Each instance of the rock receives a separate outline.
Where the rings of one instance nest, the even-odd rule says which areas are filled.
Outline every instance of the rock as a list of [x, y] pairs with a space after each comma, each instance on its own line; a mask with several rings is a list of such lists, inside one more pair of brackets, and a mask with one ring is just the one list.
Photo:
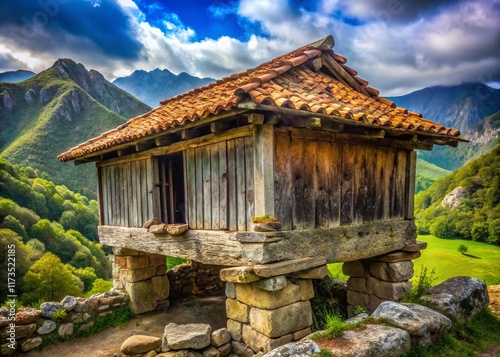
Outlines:
[[[0, 356], [9, 356], [14, 354], [16, 350], [9, 347], [11, 346], [10, 343], [0, 344]], [[17, 347], [17, 343], [16, 346], [14, 347]]]
[[374, 261], [370, 265], [370, 271], [371, 275], [379, 279], [390, 282], [399, 282], [406, 281], [412, 278], [414, 274], [413, 264], [412, 261], [405, 261], [390, 263]]
[[406, 246], [401, 249], [403, 251], [412, 252], [419, 251], [427, 248], [427, 242], [422, 241], [418, 241], [415, 243], [406, 245]]
[[[375, 325], [367, 324], [362, 329], [346, 331], [341, 337], [335, 339], [328, 345], [328, 349], [335, 356], [345, 356], [368, 357], [374, 356], [393, 357], [400, 356], [409, 351], [411, 347], [410, 336], [407, 331], [398, 328], [380, 325]], [[316, 342], [321, 345], [320, 339]]]
[[329, 274], [328, 267], [325, 265], [317, 267], [316, 267], [303, 270], [298, 272], [293, 272], [286, 275], [293, 278], [306, 279], [322, 279]]
[[367, 313], [362, 313], [358, 315], [348, 319], [344, 321], [344, 324], [347, 324], [352, 325], [362, 321], [370, 317], [369, 316]]
[[381, 303], [377, 309], [373, 313], [370, 317], [377, 319], [386, 319], [396, 326], [405, 330], [412, 336], [425, 336], [428, 332], [429, 327], [415, 312], [408, 307], [398, 303], [390, 301], [386, 301]]
[[156, 275], [156, 268], [154, 267], [144, 267], [146, 268], [130, 269], [123, 269], [120, 271], [120, 275], [124, 278], [127, 283], [131, 283], [143, 281], [152, 277]]
[[240, 283], [247, 283], [254, 282], [260, 280], [259, 276], [255, 274], [252, 267], [248, 266], [239, 267], [227, 268], [220, 270], [220, 279], [225, 282]]
[[309, 335], [313, 332], [309, 326], [308, 328], [294, 332], [292, 335], [292, 340], [295, 341], [300, 340]]
[[246, 346], [244, 343], [233, 341], [231, 344], [233, 353], [241, 357], [253, 357], [254, 353], [253, 350]]
[[455, 319], [462, 322], [468, 321], [478, 312], [489, 306], [489, 297], [486, 285], [484, 282], [476, 278], [462, 276], [450, 278], [450, 279], [425, 291], [420, 300], [428, 305], [433, 309], [443, 314], [453, 320]]
[[16, 325], [24, 325], [33, 323], [37, 321], [41, 315], [41, 313], [39, 310], [32, 308], [21, 308], [16, 312], [15, 317], [15, 321]]
[[154, 289], [150, 280], [133, 283], [125, 283], [125, 289], [129, 296], [130, 300], [129, 304], [134, 313], [138, 314], [149, 311], [155, 310], [157, 304], [157, 300], [161, 298], [154, 293], [158, 289]]
[[343, 274], [353, 278], [363, 278], [367, 276], [365, 267], [362, 261], [360, 260], [354, 260], [356, 261], [352, 261], [343, 263], [342, 268]]
[[155, 357], [159, 354], [154, 350], [153, 350], [151, 351], [150, 351], [142, 355], [142, 357]]
[[202, 351], [202, 356], [205, 357], [220, 357], [220, 351], [216, 348], [212, 346], [210, 346], [208, 347]]
[[455, 188], [445, 196], [441, 202], [441, 206], [445, 208], [450, 208], [448, 209], [452, 210], [457, 207], [459, 207], [462, 203], [462, 199], [466, 198], [468, 197], [468, 193], [467, 189], [461, 186], [459, 186]]
[[217, 347], [217, 348], [219, 351], [221, 356], [226, 356], [231, 353], [231, 348], [232, 350], [231, 343], [227, 343], [227, 344]]
[[178, 350], [191, 348], [194, 349], [202, 349], [208, 346], [211, 341], [210, 336], [213, 328], [207, 324], [190, 324], [180, 325], [173, 323], [169, 323], [165, 328], [163, 337], [162, 348], [163, 353], [172, 349]]
[[244, 343], [254, 351], [258, 351], [267, 352], [286, 344], [292, 341], [293, 335], [289, 334], [276, 338], [271, 338], [255, 330], [250, 326], [245, 324], [243, 327], [242, 338]]
[[401, 304], [409, 308], [416, 313], [418, 317], [424, 321], [428, 326], [428, 334], [426, 334], [425, 338], [416, 341], [418, 345], [427, 346], [432, 344], [436, 342], [448, 332], [452, 326], [452, 321], [442, 314], [426, 307], [421, 305], [410, 303], [405, 303]]
[[[36, 322], [31, 324], [25, 325], [16, 325], [15, 332], [16, 330], [16, 338], [18, 339], [28, 337], [34, 334], [37, 328]], [[1, 339], [2, 337], [2, 339], [6, 337], [6, 333], [2, 333]], [[4, 330], [7, 331], [7, 328]]]
[[235, 238], [239, 241], [243, 243], [269, 243], [281, 241], [283, 238], [283, 233], [279, 232], [265, 232], [267, 233], [260, 232], [242, 231], [236, 233]]
[[151, 225], [149, 228], [149, 232], [153, 234], [164, 234], [167, 232], [166, 229], [167, 224], [159, 223], [161, 224]]
[[256, 308], [252, 308], [249, 315], [250, 319], [250, 324], [252, 328], [261, 333], [272, 338], [284, 336], [285, 335], [308, 327], [312, 325], [312, 316], [311, 307], [309, 301], [301, 302], [303, 301], [292, 304], [273, 310], [267, 310]]
[[78, 302], [75, 297], [71, 296], [66, 296], [60, 303], [62, 306], [66, 311], [70, 311], [76, 308]]
[[411, 282], [407, 281], [401, 282], [388, 282], [372, 277], [368, 278], [368, 291], [370, 292], [379, 298], [394, 301], [398, 301], [402, 299], [405, 295], [411, 291]]
[[127, 355], [142, 354], [150, 351], [155, 350], [161, 346], [162, 342], [160, 338], [150, 336], [142, 335], [135, 335], [126, 339], [122, 344], [120, 350], [122, 353]]
[[226, 313], [228, 318], [244, 323], [248, 323], [249, 321], [248, 312], [249, 314], [249, 306], [234, 299], [226, 298]]
[[293, 282], [299, 286], [300, 296], [300, 300], [303, 301], [307, 301], [314, 298], [315, 296], [314, 287], [311, 279], [299, 279]]
[[242, 323], [236, 321], [231, 319], [228, 319], [227, 324], [228, 332], [229, 330], [232, 340], [240, 342], [242, 338]]
[[37, 333], [40, 335], [48, 334], [49, 333], [53, 331], [57, 328], [57, 323], [51, 320], [45, 320], [42, 325], [42, 326], [37, 329]]
[[139, 255], [141, 256], [115, 256], [115, 262], [123, 269], [132, 269], [130, 270], [145, 268], [149, 266], [149, 263], [148, 256], [144, 255]]
[[292, 284], [288, 284], [281, 290], [272, 292], [260, 289], [251, 284], [236, 284], [236, 296], [238, 300], [248, 305], [255, 307], [269, 310], [292, 304], [300, 300], [300, 291], [299, 286]]
[[173, 236], [178, 236], [183, 234], [189, 230], [189, 226], [186, 224], [170, 224], [166, 225], [165, 229], [167, 233]]
[[234, 283], [227, 282], [226, 284], [225, 282], [225, 293], [226, 297], [235, 299], [236, 297], [236, 288]]
[[422, 255], [420, 251], [411, 252], [401, 251], [397, 251], [395, 252], [394, 252], [378, 256], [371, 258], [368, 259], [370, 260], [379, 261], [392, 263], [396, 262], [413, 260], [418, 258]]
[[161, 222], [155, 217], [149, 220], [144, 223], [143, 228], [149, 229], [151, 226], [161, 224]]
[[318, 345], [314, 342], [310, 340], [306, 340], [299, 342], [293, 342], [277, 348], [263, 355], [263, 357], [300, 357], [311, 356], [315, 353], [320, 353], [321, 351]]
[[267, 291], [277, 291], [283, 289], [287, 284], [287, 280], [285, 276], [281, 275], [279, 276], [273, 277], [257, 281], [257, 282], [253, 283], [254, 286]]
[[253, 226], [253, 230], [257, 232], [268, 232], [277, 231], [281, 230], [281, 226], [280, 222], [264, 222], [260, 223], [254, 223]]
[[41, 337], [37, 337], [29, 339], [28, 339], [22, 342], [21, 346], [21, 350], [24, 352], [26, 352], [34, 349], [38, 347], [42, 344], [43, 341]]
[[263, 278], [267, 278], [280, 275], [285, 275], [291, 273], [296, 272], [315, 267], [324, 265], [326, 264], [326, 260], [324, 256], [317, 256], [315, 257], [309, 257], [283, 261], [275, 263], [266, 264], [258, 265], [254, 265], [253, 268], [254, 272], [259, 276]]
[[56, 302], [43, 302], [40, 307], [42, 316], [47, 318], [51, 318], [53, 314], [62, 308], [61, 304]]
[[216, 330], [211, 333], [211, 344], [217, 347], [221, 346], [230, 342], [231, 340], [231, 335], [228, 330], [227, 328], [222, 328], [217, 330]]
[[72, 323], [67, 323], [59, 325], [58, 334], [61, 338], [65, 338], [70, 336], [73, 334], [74, 328], [74, 324]]

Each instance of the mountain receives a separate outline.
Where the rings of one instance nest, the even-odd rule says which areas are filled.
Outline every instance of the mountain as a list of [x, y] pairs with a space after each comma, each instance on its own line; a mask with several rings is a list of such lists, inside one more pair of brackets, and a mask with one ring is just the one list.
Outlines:
[[422, 113], [423, 117], [433, 121], [436, 121], [443, 125], [457, 129], [463, 132], [470, 128], [486, 117], [500, 110], [500, 89], [495, 89], [483, 84], [477, 83], [467, 83], [454, 86], [442, 86], [430, 87], [419, 90], [403, 96], [387, 98], [393, 101], [399, 106], [415, 112]]
[[129, 76], [118, 78], [112, 82], [117, 86], [130, 93], [134, 96], [152, 107], [158, 107], [160, 101], [210, 83], [216, 81], [211, 78], [200, 78], [192, 76], [184, 72], [176, 75], [166, 69], [162, 70], [156, 69], [149, 72], [142, 70], [135, 71]]
[[86, 165], [76, 168], [72, 165], [60, 163], [56, 158], [58, 154], [86, 140], [123, 123], [128, 119], [150, 110], [148, 106], [109, 82], [98, 72], [94, 70], [87, 71], [84, 66], [68, 59], [59, 59], [50, 68], [27, 80], [20, 83], [0, 83], [0, 155], [6, 158], [13, 163], [32, 167], [45, 173], [46, 178], [94, 198], [97, 186], [94, 165]]
[[23, 81], [27, 79], [31, 78], [36, 75], [34, 72], [23, 70], [19, 70], [15, 71], [11, 71], [0, 73], [0, 82], [5, 82], [14, 83]]
[[415, 193], [419, 192], [426, 189], [439, 179], [443, 178], [451, 173], [451, 171], [447, 170], [428, 162], [421, 158], [417, 156], [416, 169], [416, 178]]
[[500, 145], [497, 145], [491, 152], [476, 159], [444, 178], [437, 181], [428, 189], [417, 194], [415, 200], [415, 214], [417, 226], [421, 234], [431, 233], [439, 238], [446, 238], [456, 236], [500, 245]]

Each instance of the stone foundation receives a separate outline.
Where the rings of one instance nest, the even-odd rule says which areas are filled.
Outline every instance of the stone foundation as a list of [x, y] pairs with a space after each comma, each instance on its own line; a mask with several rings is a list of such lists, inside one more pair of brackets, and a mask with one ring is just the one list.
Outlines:
[[170, 288], [169, 280], [167, 275], [166, 256], [154, 254], [149, 254], [129, 249], [113, 247], [113, 254], [109, 256], [113, 264], [113, 286], [115, 289], [124, 290], [128, 295], [130, 299], [130, 307], [134, 313], [141, 313], [155, 310], [159, 308], [168, 306], [169, 302], [168, 300]]
[[[230, 268], [221, 270], [221, 278], [226, 281], [226, 309], [228, 320], [227, 327], [232, 337], [233, 352], [238, 350], [238, 355], [249, 356], [259, 352], [266, 352], [290, 342], [299, 340], [311, 333], [312, 319], [312, 313], [310, 299], [314, 298], [314, 291], [312, 279], [320, 279], [328, 273], [325, 265], [314, 267], [319, 262], [313, 258], [307, 258], [296, 262], [287, 262], [249, 267]], [[297, 267], [304, 269], [298, 272], [294, 271]]]
[[407, 293], [411, 292], [411, 284], [410, 280], [414, 273], [412, 260], [420, 257], [420, 250], [425, 248], [426, 244], [422, 242], [414, 244], [408, 245], [401, 250], [371, 258], [347, 262], [343, 264], [343, 273], [349, 276], [347, 282], [348, 294], [347, 292], [348, 312], [348, 316], [351, 317], [355, 315], [355, 311], [358, 306], [367, 309], [371, 314], [384, 301], [392, 301], [399, 302]]

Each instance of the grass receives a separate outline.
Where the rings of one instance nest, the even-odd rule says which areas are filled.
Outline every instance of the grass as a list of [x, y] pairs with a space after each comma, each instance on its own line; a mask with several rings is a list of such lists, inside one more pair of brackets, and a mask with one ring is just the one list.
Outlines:
[[431, 163], [420, 158], [417, 158], [417, 165], [416, 169], [418, 174], [428, 178], [437, 179], [442, 178], [446, 176], [452, 172], [450, 171], [442, 168]]
[[[438, 238], [431, 235], [420, 235], [417, 239], [428, 243], [427, 248], [422, 251], [422, 256], [414, 261], [414, 270], [417, 275], [423, 266], [427, 267], [430, 271], [434, 270], [434, 284], [438, 284], [454, 276], [470, 276], [478, 278], [486, 282], [487, 285], [495, 285], [500, 284], [500, 246], [496, 246], [489, 244], [469, 240], [459, 239], [450, 239]], [[469, 248], [466, 254], [462, 254], [458, 252], [458, 247], [463, 244]]]

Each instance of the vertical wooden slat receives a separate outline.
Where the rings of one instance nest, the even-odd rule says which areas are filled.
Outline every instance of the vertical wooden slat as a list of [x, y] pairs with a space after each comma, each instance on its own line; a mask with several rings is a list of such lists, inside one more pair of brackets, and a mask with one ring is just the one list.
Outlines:
[[146, 162], [147, 178], [147, 213], [148, 219], [154, 218], [153, 201], [154, 184], [153, 179], [153, 163], [152, 158], [148, 158]]
[[300, 208], [303, 212], [303, 228], [314, 228], [316, 223], [316, 206], [318, 187], [318, 180], [316, 167], [317, 153], [317, 141], [313, 141], [305, 140], [303, 143], [304, 149], [303, 164], [302, 168], [304, 172], [303, 177], [303, 200]]
[[136, 161], [132, 161], [131, 164], [131, 198], [132, 200], [130, 208], [131, 208], [132, 218], [130, 223], [132, 227], [138, 227], [138, 214], [139, 210], [138, 205], [139, 204], [137, 199], [138, 195], [138, 177], [137, 173], [138, 169], [138, 165]]
[[211, 229], [216, 230], [220, 229], [220, 208], [219, 167], [219, 148], [218, 144], [211, 144], [210, 147], [210, 168], [211, 198]]
[[189, 149], [185, 151], [185, 164], [186, 174], [185, 181], [187, 189], [186, 192], [186, 198], [188, 222], [190, 229], [197, 229], [196, 220], [196, 178], [195, 155], [195, 149]]
[[355, 146], [348, 144], [342, 144], [342, 185], [341, 220], [341, 225], [350, 225], [353, 221], [353, 189], [354, 171], [353, 173], [354, 165], [354, 154]]
[[315, 227], [334, 227], [340, 225], [340, 187], [341, 183], [340, 178], [340, 156], [338, 144], [326, 141], [319, 141], [317, 144], [317, 150], [315, 170], [316, 170], [317, 182], [316, 215]]
[[207, 145], [202, 147], [202, 163], [203, 183], [202, 187], [203, 191], [203, 229], [211, 229], [212, 220], [211, 219], [211, 207], [212, 209], [211, 200], [211, 190], [210, 153], [210, 146]]
[[354, 175], [352, 192], [353, 198], [353, 223], [358, 224], [363, 223], [363, 219], [365, 215], [366, 205], [366, 193], [365, 176], [366, 160], [365, 147], [361, 146], [356, 146], [354, 149], [354, 168], [353, 177]]
[[375, 211], [377, 191], [378, 186], [376, 178], [377, 151], [377, 149], [372, 147], [366, 147], [365, 151], [366, 159], [365, 176], [366, 198], [365, 202], [366, 206], [365, 209], [363, 222], [373, 222], [375, 218]]
[[219, 164], [219, 179], [218, 177], [219, 185], [219, 229], [229, 229], [228, 221], [228, 172], [227, 155], [226, 142], [222, 142], [218, 144]]
[[405, 210], [406, 174], [407, 151], [401, 150], [397, 152], [396, 161], [394, 173], [395, 177], [395, 189], [394, 212], [394, 219], [404, 219]]
[[122, 164], [122, 169], [123, 173], [122, 177], [122, 181], [124, 196], [124, 200], [125, 210], [123, 220], [124, 218], [124, 226], [129, 227], [130, 227], [129, 219], [130, 213], [130, 204], [129, 200], [130, 196], [129, 192], [130, 188], [130, 183], [129, 185], [130, 177], [130, 164], [131, 163], [127, 162]]
[[292, 216], [292, 229], [303, 229], [304, 227], [305, 219], [304, 198], [304, 175], [306, 175], [304, 168], [305, 163], [304, 160], [304, 141], [301, 139], [292, 138], [289, 152], [291, 164], [292, 182], [292, 188], [291, 203], [293, 207]]
[[275, 136], [274, 152], [275, 162], [275, 214], [282, 226], [283, 230], [292, 230], [292, 223], [293, 207], [290, 201], [292, 196], [292, 161], [290, 155], [290, 150], [291, 140], [287, 133], [276, 133]]
[[117, 207], [115, 203], [116, 198], [115, 197], [115, 166], [112, 166], [108, 169], [110, 169], [110, 188], [109, 192], [110, 212], [110, 224], [114, 226], [118, 225], [116, 221], [117, 213]]
[[107, 195], [106, 193], [107, 214], [107, 225], [113, 225], [112, 210], [112, 166], [108, 167], [106, 167], [106, 189]]
[[376, 148], [376, 156], [374, 172], [374, 187], [375, 191], [374, 214], [374, 219], [379, 221], [384, 219], [384, 209], [385, 201], [389, 198], [386, 198], [388, 193], [386, 191], [387, 184], [385, 175], [386, 171], [386, 149], [380, 148]]
[[159, 220], [161, 219], [161, 204], [160, 191], [159, 182], [160, 184], [159, 159], [154, 157], [151, 160], [152, 170], [153, 176], [152, 180], [153, 188], [152, 202], [153, 208], [153, 216]]
[[141, 214], [142, 219], [139, 223], [139, 227], [142, 227], [148, 220], [154, 218], [149, 216], [148, 215], [148, 199], [149, 193], [148, 195], [147, 174], [147, 159], [143, 159], [145, 160], [141, 160], [141, 198], [142, 216]]
[[204, 207], [203, 186], [203, 165], [202, 152], [202, 148], [196, 148], [195, 151], [196, 182], [196, 229], [203, 229], [203, 222], [204, 218], [203, 211]]
[[385, 185], [384, 216], [384, 220], [392, 219], [394, 210], [394, 201], [395, 197], [394, 188], [395, 183], [393, 170], [394, 172], [395, 157], [396, 151], [393, 149], [387, 149], [386, 153], [385, 164], [385, 180], [384, 178]]
[[105, 183], [104, 180], [105, 180], [103, 176], [105, 173], [102, 167], [97, 167], [98, 181], [98, 196], [99, 218], [99, 225], [104, 225], [105, 223], [105, 200], [104, 196], [105, 192], [104, 193], [105, 188], [104, 187]]
[[414, 203], [415, 189], [416, 167], [416, 153], [417, 152], [413, 151], [408, 153], [407, 159], [406, 182], [406, 188], [405, 219], [414, 219]]
[[255, 202], [254, 179], [254, 164], [253, 157], [254, 159], [253, 147], [254, 141], [253, 137], [244, 137], [245, 153], [245, 181], [246, 191], [245, 199], [246, 205], [245, 209], [246, 219], [246, 229], [250, 229], [252, 225], [252, 218], [255, 214]]
[[253, 215], [258, 216], [267, 215], [275, 216], [274, 179], [274, 130], [272, 125], [254, 125], [253, 134], [253, 173], [254, 198], [255, 206]]
[[235, 147], [236, 169], [236, 200], [237, 226], [239, 231], [246, 231], [246, 193], [245, 164], [245, 149], [244, 138], [239, 138], [235, 140]]
[[229, 230], [234, 231], [238, 230], [237, 217], [237, 199], [238, 191], [237, 193], [236, 166], [236, 157], [235, 140], [229, 140], [227, 143], [227, 157], [228, 179], [228, 224]]

